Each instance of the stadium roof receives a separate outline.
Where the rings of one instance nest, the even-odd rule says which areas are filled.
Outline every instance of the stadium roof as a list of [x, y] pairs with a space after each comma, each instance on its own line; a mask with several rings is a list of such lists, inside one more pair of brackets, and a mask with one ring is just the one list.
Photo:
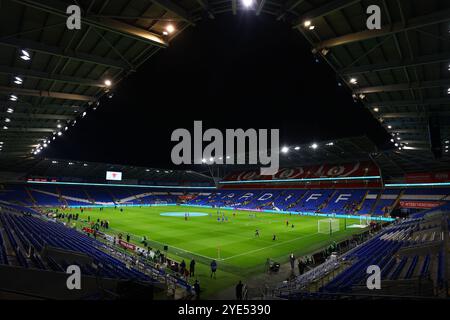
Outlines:
[[[305, 0], [281, 1], [256, 0], [249, 9], [240, 0], [152, 0], [76, 1], [82, 9], [82, 29], [76, 32], [66, 28], [66, 8], [74, 2], [65, 0], [5, 0], [0, 2], [0, 116], [2, 120], [0, 128], [0, 166], [6, 161], [20, 157], [30, 157], [33, 150], [61, 134], [88, 110], [95, 107], [101, 97], [110, 93], [117, 84], [160, 50], [166, 48], [178, 34], [201, 19], [213, 18], [220, 13], [244, 10], [260, 14], [268, 14], [293, 25], [311, 44], [313, 52], [325, 59], [336, 72], [339, 80], [350, 88], [390, 133], [400, 137], [406, 148], [397, 152], [396, 157], [413, 159], [409, 161], [386, 159], [386, 166], [397, 172], [419, 168], [448, 168], [448, 153], [444, 153], [444, 160], [433, 160], [428, 127], [429, 120], [439, 123], [443, 143], [450, 137], [449, 111], [445, 109], [450, 101], [448, 93], [450, 85], [450, 2], [445, 0], [392, 0]], [[379, 4], [382, 14], [382, 29], [374, 31], [366, 28], [367, 6]], [[105, 83], [106, 79], [112, 82], [111, 88]]]
[[3, 168], [5, 171], [19, 173], [19, 175], [10, 175], [15, 181], [27, 178], [55, 178], [59, 180], [70, 181], [74, 179], [82, 179], [79, 181], [101, 182], [105, 182], [106, 171], [122, 172], [123, 179], [128, 182], [132, 181], [136, 181], [160, 184], [179, 184], [188, 183], [192, 185], [212, 185], [213, 181], [211, 177], [195, 171], [187, 170], [177, 170], [150, 168], [135, 166], [129, 166], [103, 163], [74, 161], [59, 159], [48, 159], [27, 158], [17, 161], [16, 163], [10, 162], [8, 166]]

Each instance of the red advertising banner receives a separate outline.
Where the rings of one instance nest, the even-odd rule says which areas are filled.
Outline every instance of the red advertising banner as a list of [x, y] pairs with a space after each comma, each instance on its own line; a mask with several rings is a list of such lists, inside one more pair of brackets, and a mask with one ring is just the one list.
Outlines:
[[450, 181], [450, 172], [439, 172], [437, 173], [417, 173], [407, 174], [405, 175], [405, 179], [407, 183], [426, 183], [441, 182], [445, 182]]
[[177, 197], [181, 200], [190, 200], [194, 198], [195, 196], [194, 194], [190, 194], [188, 195], [181, 195]]
[[135, 245], [122, 240], [119, 240], [118, 242], [120, 246], [121, 246], [125, 249], [128, 249], [134, 251], [136, 250], [136, 246]]
[[355, 163], [338, 165], [323, 165], [289, 168], [281, 168], [274, 176], [262, 176], [258, 170], [239, 172], [235, 172], [225, 177], [224, 181], [235, 181], [258, 180], [292, 179], [321, 178], [336, 178], [372, 176], [379, 176], [380, 174], [378, 167], [371, 162], [359, 162]]
[[400, 201], [400, 207], [404, 208], [419, 209], [430, 209], [438, 207], [444, 204], [444, 202], [428, 201]]

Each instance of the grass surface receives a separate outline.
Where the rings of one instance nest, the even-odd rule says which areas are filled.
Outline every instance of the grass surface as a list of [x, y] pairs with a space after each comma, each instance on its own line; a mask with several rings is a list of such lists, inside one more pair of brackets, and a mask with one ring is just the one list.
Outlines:
[[[180, 262], [184, 258], [188, 266], [190, 259], [195, 258], [197, 262], [196, 268], [197, 272], [196, 278], [200, 281], [205, 296], [231, 286], [241, 279], [263, 272], [266, 259], [270, 258], [281, 263], [286, 262], [291, 252], [298, 256], [310, 254], [328, 246], [334, 241], [342, 240], [356, 233], [361, 232], [361, 229], [345, 229], [345, 224], [359, 223], [359, 220], [340, 220], [340, 230], [331, 236], [326, 234], [319, 234], [317, 221], [324, 218], [320, 217], [241, 211], [220, 210], [228, 218], [228, 222], [217, 222], [217, 209], [193, 207], [169, 206], [157, 207], [126, 207], [122, 213], [119, 209], [105, 208], [101, 212], [98, 207], [80, 214], [80, 219], [86, 220], [89, 215], [91, 220], [109, 220], [111, 229], [107, 233], [114, 234], [121, 233], [125, 236], [129, 233], [132, 237], [132, 242], [138, 244], [143, 236], [147, 236], [153, 249], [162, 249], [163, 245], [169, 245], [168, 256]], [[216, 259], [218, 263], [217, 279], [210, 279], [209, 264], [212, 259]], [[184, 212], [206, 213], [206, 216], [191, 216], [185, 221]], [[182, 216], [162, 216], [161, 213], [180, 212]], [[259, 229], [260, 237], [255, 237], [255, 229]], [[271, 240], [275, 233], [278, 240]], [[71, 212], [80, 212], [73, 208]], [[285, 226], [287, 220], [290, 226]]]

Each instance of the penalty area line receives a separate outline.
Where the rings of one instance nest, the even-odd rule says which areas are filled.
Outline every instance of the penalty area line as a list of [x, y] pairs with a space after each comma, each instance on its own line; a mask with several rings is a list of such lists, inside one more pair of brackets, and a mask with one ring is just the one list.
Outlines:
[[240, 254], [234, 255], [220, 260], [224, 261], [237, 257], [253, 253], [268, 249], [274, 247], [292, 242], [309, 237], [314, 236], [319, 234], [317, 231], [316, 233], [296, 238], [282, 242], [276, 243], [269, 246], [264, 247], [249, 251]]

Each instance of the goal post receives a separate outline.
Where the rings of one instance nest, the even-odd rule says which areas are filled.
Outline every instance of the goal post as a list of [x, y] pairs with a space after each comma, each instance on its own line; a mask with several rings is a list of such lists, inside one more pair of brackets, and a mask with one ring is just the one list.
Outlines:
[[369, 214], [362, 214], [364, 215], [360, 215], [360, 226], [366, 226], [370, 225], [371, 221], [371, 215]]
[[327, 234], [331, 234], [336, 232], [339, 231], [339, 219], [335, 219], [329, 218], [328, 219], [324, 219], [318, 220], [318, 233]]

